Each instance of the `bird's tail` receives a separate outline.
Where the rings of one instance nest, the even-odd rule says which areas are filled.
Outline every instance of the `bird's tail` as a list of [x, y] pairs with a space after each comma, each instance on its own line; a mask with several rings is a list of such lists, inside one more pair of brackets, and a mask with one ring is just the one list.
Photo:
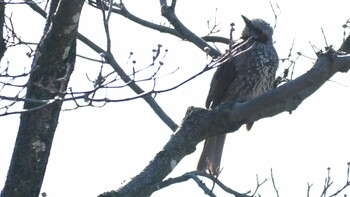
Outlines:
[[213, 136], [206, 139], [201, 156], [200, 157], [197, 167], [197, 170], [202, 170], [204, 171], [209, 170], [210, 174], [214, 175], [212, 176], [217, 176], [220, 170], [220, 166], [223, 149], [226, 136], [226, 134], [222, 134], [224, 135]]
[[255, 122], [249, 122], [251, 123], [247, 123], [246, 126], [246, 130], [249, 131], [250, 131], [254, 123]]

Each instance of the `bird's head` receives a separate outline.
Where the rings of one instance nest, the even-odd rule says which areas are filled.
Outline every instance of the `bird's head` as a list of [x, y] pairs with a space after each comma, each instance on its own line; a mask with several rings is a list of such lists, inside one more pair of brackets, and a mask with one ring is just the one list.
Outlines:
[[244, 29], [243, 28], [242, 37], [244, 39], [249, 39], [247, 38], [252, 37], [256, 40], [262, 42], [272, 42], [273, 29], [270, 25], [270, 24], [261, 19], [254, 19], [250, 20], [246, 17], [242, 15], [242, 17], [246, 25]]

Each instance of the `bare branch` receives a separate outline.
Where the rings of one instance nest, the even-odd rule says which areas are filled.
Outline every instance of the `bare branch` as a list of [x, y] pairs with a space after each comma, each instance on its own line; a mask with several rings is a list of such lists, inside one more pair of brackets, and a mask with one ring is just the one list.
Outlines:
[[[170, 27], [168, 27], [163, 24], [156, 24], [143, 19], [138, 17], [134, 15], [128, 11], [125, 4], [121, 3], [117, 6], [117, 9], [115, 5], [112, 9], [112, 12], [120, 15], [138, 24], [148, 28], [151, 29], [158, 31], [162, 33], [166, 33], [177, 37], [181, 39], [185, 40], [186, 38], [176, 30]], [[207, 35], [202, 37], [203, 40], [207, 42], [215, 42], [227, 44], [229, 43], [227, 38], [216, 36]], [[99, 9], [99, 7], [93, 4], [90, 5], [92, 6]]]
[[347, 165], [348, 165], [347, 168], [347, 175], [346, 182], [342, 188], [341, 188], [331, 195], [328, 197], [334, 197], [338, 195], [339, 194], [348, 187], [350, 187], [350, 181], [349, 177], [350, 169], [350, 162], [348, 162]]
[[307, 183], [307, 197], [310, 197], [310, 191], [313, 184], [311, 184]]
[[210, 35], [202, 37], [203, 40], [207, 42], [210, 42], [228, 44], [231, 42], [229, 41], [230, 39], [224, 37], [218, 36], [208, 36]]
[[204, 40], [197, 36], [181, 23], [181, 22], [177, 17], [174, 9], [175, 1], [172, 1], [173, 4], [170, 6], [167, 5], [166, 1], [160, 1], [161, 7], [161, 12], [164, 17], [168, 19], [168, 20], [172, 25], [185, 39], [194, 44], [199, 48], [204, 51], [204, 50], [207, 46], [210, 50], [209, 55], [213, 57], [217, 57], [221, 55], [222, 54], [211, 46], [207, 44]]
[[[56, 99], [51, 99], [46, 102], [44, 102], [41, 100], [25, 99], [18, 99], [28, 102], [26, 101], [37, 103], [45, 103], [40, 105], [33, 107], [29, 109], [25, 109], [17, 111], [10, 112], [6, 111], [5, 112], [0, 114], [0, 117], [3, 116], [11, 115], [16, 114], [20, 114], [30, 112], [36, 111], [42, 109], [47, 106], [54, 103], [54, 102], [62, 100], [59, 98], [54, 98]], [[3, 97], [2, 95], [0, 98]]]
[[207, 178], [212, 181], [225, 191], [230, 194], [232, 194], [237, 197], [248, 197], [250, 196], [246, 194], [248, 193], [240, 193], [228, 187], [223, 183], [215, 177], [203, 171], [192, 171], [186, 173], [181, 176], [173, 178], [170, 178], [158, 184], [158, 190], [170, 186], [170, 185], [178, 183], [188, 181], [186, 180], [192, 179], [197, 183], [199, 187], [203, 189], [204, 193], [210, 196], [214, 196], [216, 195], [212, 193], [212, 190], [207, 187], [197, 176], [201, 176]]
[[190, 179], [193, 179], [197, 184], [204, 192], [204, 193], [209, 195], [212, 196], [216, 196], [211, 191], [198, 177], [198, 172], [196, 171], [192, 171], [194, 172], [188, 172], [184, 174], [181, 176], [173, 178], [170, 178], [160, 183], [159, 182], [158, 189], [159, 190], [166, 187], [176, 183], [184, 182]]
[[[106, 17], [105, 11], [106, 7], [105, 10], [103, 7], [101, 10], [103, 18], [103, 22], [106, 36], [107, 44], [106, 51], [107, 53], [111, 53], [111, 39], [109, 29], [109, 20], [111, 12], [112, 4], [110, 4], [108, 9], [108, 13]], [[100, 4], [103, 6], [104, 6], [104, 4]]]
[[330, 47], [328, 44], [325, 33], [323, 28], [321, 28], [321, 30], [325, 43], [327, 47]]
[[[125, 72], [120, 66], [114, 58], [113, 55], [104, 50], [90, 40], [84, 36], [82, 34], [78, 33], [78, 39], [84, 43], [92, 49], [97, 53], [99, 54], [103, 54], [106, 56], [106, 60], [119, 75], [125, 83], [129, 85], [129, 86], [136, 94], [141, 95], [139, 94], [144, 94], [145, 91], [138, 86]], [[147, 94], [145, 94], [142, 98], [149, 104], [152, 109], [162, 120], [172, 131], [175, 131], [178, 127], [178, 126], [163, 110], [151, 95]], [[36, 11], [44, 17], [46, 17], [46, 14], [39, 6], [31, 4], [28, 4], [32, 9]]]
[[214, 34], [220, 32], [219, 24], [217, 22], [217, 13], [218, 9], [216, 7], [215, 11], [214, 20], [213, 24], [211, 24], [211, 20], [209, 18], [207, 21], [207, 27], [209, 32], [208, 35]]
[[251, 195], [254, 196], [257, 194], [257, 193], [259, 189], [268, 179], [266, 177], [263, 182], [260, 183], [258, 176], [257, 174], [256, 176], [256, 185], [257, 185], [255, 190], [253, 194]]
[[276, 193], [276, 196], [279, 197], [279, 193], [274, 179], [272, 168], [270, 170], [272, 185], [273, 183], [273, 187]]
[[[275, 6], [273, 6], [271, 1], [269, 1], [270, 5], [271, 8], [274, 15], [274, 18], [275, 22], [273, 28], [275, 29], [277, 25], [277, 23], [278, 15], [281, 13], [276, 13], [276, 11], [274, 7]], [[275, 4], [277, 5], [275, 5], [278, 10], [279, 8], [279, 7], [277, 3]]]
[[328, 174], [326, 178], [325, 177], [324, 188], [322, 192], [321, 197], [324, 196], [322, 197], [326, 197], [326, 194], [328, 190], [333, 183], [332, 181], [331, 183], [330, 171], [330, 167], [328, 167], [327, 170]]

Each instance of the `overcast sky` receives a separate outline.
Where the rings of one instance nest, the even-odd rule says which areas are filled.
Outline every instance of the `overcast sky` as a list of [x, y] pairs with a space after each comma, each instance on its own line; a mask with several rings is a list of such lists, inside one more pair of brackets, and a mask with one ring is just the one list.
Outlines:
[[[331, 167], [331, 174], [334, 181], [332, 189], [336, 190], [345, 184], [347, 164], [350, 160], [349, 151], [350, 138], [348, 121], [350, 105], [349, 74], [337, 74], [318, 91], [299, 106], [292, 114], [284, 113], [274, 117], [257, 121], [250, 132], [246, 132], [244, 127], [228, 136], [225, 146], [222, 164], [223, 169], [220, 179], [230, 187], [241, 192], [255, 189], [257, 173], [261, 181], [269, 177], [271, 167], [281, 196], [306, 196], [307, 183], [313, 184], [311, 191], [311, 196], [319, 196], [323, 188], [324, 179], [327, 174], [327, 167]], [[140, 99], [128, 102], [109, 104], [102, 108], [83, 108], [78, 110], [62, 112], [53, 145], [42, 190], [50, 197], [71, 196], [95, 196], [103, 192], [118, 188], [124, 181], [128, 181], [142, 170], [170, 138], [172, 132], [154, 113], [144, 101]], [[311, 2], [297, 1], [276, 1], [272, 2], [278, 17], [274, 38], [276, 48], [281, 59], [287, 57], [294, 38], [293, 58], [297, 56], [295, 52], [301, 52], [309, 57], [316, 58], [309, 42], [320, 48], [324, 48], [325, 42], [321, 31], [323, 27], [328, 43], [338, 48], [343, 40], [343, 25], [350, 16], [348, 14], [349, 2], [343, 1]], [[152, 59], [152, 49], [159, 44], [169, 50], [165, 59], [165, 72], [181, 67], [178, 72], [161, 80], [160, 89], [169, 87], [201, 70], [207, 62], [205, 54], [193, 45], [174, 37], [146, 29], [129, 21], [123, 17], [113, 15], [111, 19], [112, 51], [120, 64], [127, 70], [132, 70], [128, 58], [131, 50], [138, 66], [149, 65]], [[234, 35], [237, 39], [243, 27], [242, 14], [250, 18], [262, 18], [275, 25], [274, 17], [269, 1], [244, 1], [240, 2], [222, 1], [193, 1], [178, 1], [176, 12], [185, 25], [201, 36], [208, 33], [206, 21], [214, 16], [217, 7], [217, 20], [222, 31], [217, 35], [228, 36], [229, 24], [233, 22], [237, 25]], [[174, 91], [158, 95], [156, 99], [165, 112], [180, 125], [188, 106], [203, 107], [210, 81], [213, 72], [208, 72]], [[3, 187], [11, 157], [19, 122], [18, 114], [0, 118], [0, 187]], [[45, 20], [23, 5], [18, 5], [12, 14], [18, 33], [24, 38], [36, 42], [40, 39]], [[85, 4], [79, 31], [102, 47], [106, 46], [103, 31], [101, 14]], [[150, 21], [157, 23], [166, 21], [161, 17], [158, 1], [123, 1], [129, 11]], [[86, 90], [91, 87], [86, 78], [86, 73], [92, 77], [96, 76], [100, 65], [78, 58], [70, 86]], [[178, 196], [205, 196], [192, 180], [185, 183], [177, 184], [156, 193], [152, 196], [167, 196], [176, 194]], [[201, 142], [196, 152], [183, 159], [169, 177], [175, 177], [195, 169], [202, 146]], [[24, 48], [22, 53], [8, 51], [7, 58], [13, 66], [30, 65], [31, 60], [26, 57]], [[314, 60], [302, 57], [297, 60], [295, 76], [302, 74], [312, 67]], [[79, 42], [78, 54], [98, 59], [100, 57]], [[109, 95], [121, 98], [132, 95], [129, 90], [113, 90]], [[268, 197], [274, 191], [270, 180], [261, 189], [260, 193]], [[215, 191], [218, 196], [227, 196], [217, 186]], [[278, 75], [287, 65], [282, 63]]]

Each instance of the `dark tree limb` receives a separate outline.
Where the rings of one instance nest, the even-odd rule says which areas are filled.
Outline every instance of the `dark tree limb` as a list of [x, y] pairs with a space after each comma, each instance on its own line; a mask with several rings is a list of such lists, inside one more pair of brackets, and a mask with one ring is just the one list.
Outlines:
[[228, 44], [230, 43], [230, 39], [228, 38], [223, 37], [219, 36], [208, 36], [210, 35], [202, 37], [203, 40], [207, 42], [221, 43], [229, 45]]
[[221, 55], [221, 53], [217, 50], [211, 46], [201, 38], [196, 35], [191, 31], [183, 24], [181, 22], [177, 17], [175, 13], [176, 0], [172, 0], [172, 2], [171, 6], [168, 6], [166, 1], [164, 0], [160, 0], [161, 10], [162, 15], [168, 20], [177, 31], [178, 32], [188, 41], [194, 44], [200, 49], [204, 52], [206, 48], [209, 48], [209, 55], [213, 57], [217, 57]]
[[325, 53], [320, 54], [313, 68], [301, 76], [263, 95], [249, 101], [242, 103], [227, 102], [220, 105], [212, 110], [208, 110], [194, 107], [190, 107], [187, 112], [180, 127], [175, 134], [144, 170], [127, 184], [117, 190], [104, 193], [99, 197], [134, 196], [150, 196], [154, 191], [158, 190], [157, 186], [176, 166], [185, 156], [194, 152], [198, 143], [210, 136], [233, 132], [239, 129], [241, 125], [250, 122], [256, 121], [263, 118], [271, 117], [283, 112], [290, 112], [294, 110], [308, 97], [316, 91], [330, 78], [337, 72], [347, 72], [350, 67], [350, 55], [344, 55], [338, 54], [334, 50], [330, 50]]
[[6, 41], [3, 37], [4, 34], [3, 29], [5, 28], [3, 28], [5, 24], [5, 5], [4, 3], [0, 3], [0, 60], [2, 59], [7, 48], [6, 45]]
[[[115, 6], [112, 8], [112, 12], [120, 15], [140, 25], [153, 30], [172, 35], [181, 39], [185, 40], [186, 38], [175, 29], [167, 26], [153, 23], [136, 16], [129, 11], [123, 3], [119, 3], [116, 9]], [[229, 44], [229, 39], [219, 36], [214, 36], [206, 35], [208, 36], [203, 36], [202, 39], [207, 42], [213, 42], [218, 43]], [[98, 9], [101, 9], [100, 6], [97, 6], [97, 3], [93, 1], [92, 0], [90, 5]]]
[[[151, 29], [158, 31], [162, 33], [166, 33], [175, 36], [184, 40], [188, 40], [184, 35], [180, 34], [176, 29], [162, 25], [159, 25], [148, 21], [138, 17], [134, 15], [128, 11], [124, 4], [120, 4], [120, 9], [117, 9], [113, 8], [112, 11], [113, 12], [121, 15], [136, 23], [148, 28]], [[201, 37], [204, 41], [209, 42], [213, 42], [220, 43], [229, 44], [229, 40], [230, 39], [219, 36], [212, 36], [209, 35]]]
[[[39, 196], [50, 152], [62, 105], [62, 101], [58, 98], [64, 97], [61, 93], [66, 91], [67, 85], [74, 68], [76, 53], [76, 44], [77, 32], [80, 15], [84, 0], [62, 0], [58, 3], [59, 0], [53, 0], [56, 4], [51, 3], [51, 8], [55, 14], [54, 20], [50, 21], [51, 27], [43, 36], [35, 53], [32, 65], [32, 72], [28, 81], [26, 98], [47, 100], [50, 99], [57, 99], [53, 103], [34, 111], [30, 111], [21, 114], [19, 130], [17, 136], [15, 146], [5, 184], [0, 196], [5, 197], [15, 197], [26, 196], [35, 197]], [[38, 103], [24, 102], [24, 109], [32, 109], [41, 105]]]

